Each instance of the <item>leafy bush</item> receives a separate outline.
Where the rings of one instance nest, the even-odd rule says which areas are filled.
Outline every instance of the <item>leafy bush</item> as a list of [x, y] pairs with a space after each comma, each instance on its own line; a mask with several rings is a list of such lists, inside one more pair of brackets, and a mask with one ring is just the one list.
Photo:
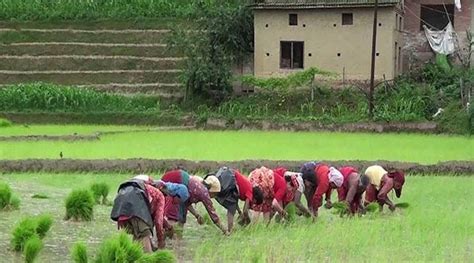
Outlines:
[[100, 247], [96, 259], [96, 263], [108, 263], [112, 262], [119, 263], [123, 263], [134, 262], [140, 259], [143, 255], [143, 249], [140, 243], [133, 241], [131, 237], [124, 232], [120, 232], [120, 233], [110, 238], [103, 243]]
[[0, 183], [0, 210], [13, 209], [18, 209], [20, 205], [20, 200], [17, 196], [13, 194], [11, 189], [9, 185], [5, 183], [1, 182]]
[[91, 190], [95, 200], [97, 204], [103, 203], [101, 204], [107, 204], [107, 198], [109, 191], [110, 188], [109, 188], [108, 184], [104, 183], [93, 183], [91, 186]]
[[75, 243], [72, 249], [71, 256], [74, 263], [88, 263], [87, 247], [86, 246], [84, 243]]
[[66, 214], [65, 219], [67, 220], [71, 219], [78, 220], [91, 221], [93, 218], [93, 209], [95, 202], [92, 193], [88, 190], [73, 190], [68, 196], [65, 203], [66, 209]]
[[36, 218], [31, 217], [30, 218], [26, 218], [19, 222], [14, 229], [12, 235], [11, 243], [14, 250], [17, 251], [23, 251], [25, 247], [26, 242], [31, 238], [35, 236], [39, 237], [36, 231], [37, 223], [35, 219]]
[[53, 223], [53, 219], [51, 215], [44, 214], [39, 216], [38, 216], [36, 220], [37, 220], [36, 232], [39, 236], [40, 238], [44, 238], [46, 234], [50, 229]]
[[0, 119], [0, 128], [4, 127], [8, 127], [12, 126], [12, 124], [9, 120], [1, 118]]
[[25, 257], [25, 263], [33, 263], [37, 257], [43, 246], [41, 239], [37, 236], [35, 235], [28, 239], [25, 245], [24, 253]]
[[243, 61], [253, 52], [253, 18], [252, 11], [243, 1], [217, 1], [215, 5], [211, 8], [198, 8], [195, 13], [195, 22], [190, 28], [184, 28], [181, 26], [172, 32], [171, 36], [168, 39], [168, 46], [184, 54], [187, 58], [181, 78], [186, 87], [186, 99], [199, 97], [206, 98], [213, 102], [219, 102], [231, 92], [232, 88], [231, 84], [232, 78], [232, 65]]
[[157, 110], [158, 100], [157, 98], [143, 96], [129, 97], [121, 95], [105, 93], [86, 88], [82, 88], [43, 83], [32, 83], [30, 84], [24, 84], [10, 85], [0, 90], [0, 111], [5, 111], [12, 112], [16, 111], [20, 112], [29, 111], [41, 111], [54, 112], [58, 111], [75, 112], [98, 112], [102, 111], [113, 112], [146, 111], [153, 111]]
[[146, 254], [141, 257], [137, 262], [138, 263], [173, 263], [177, 262], [177, 260], [173, 252], [169, 250], [161, 250], [150, 254]]
[[440, 127], [443, 132], [451, 133], [470, 134], [474, 134], [474, 126], [472, 120], [472, 110], [470, 114], [458, 103], [450, 103], [444, 110], [444, 111], [439, 118]]

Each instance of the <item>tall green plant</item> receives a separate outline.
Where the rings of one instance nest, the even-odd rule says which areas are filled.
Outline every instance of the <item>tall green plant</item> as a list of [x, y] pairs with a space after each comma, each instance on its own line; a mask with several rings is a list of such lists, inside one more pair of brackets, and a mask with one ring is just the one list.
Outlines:
[[186, 87], [186, 97], [207, 97], [211, 96], [211, 99], [218, 101], [228, 94], [231, 90], [232, 73], [230, 68], [236, 63], [241, 62], [253, 52], [253, 17], [252, 12], [245, 2], [237, 1], [229, 1], [237, 4], [232, 6], [225, 2], [212, 8], [200, 8], [196, 13], [196, 21], [191, 28], [184, 28], [176, 29], [168, 40], [169, 47], [180, 50], [187, 58], [184, 71], [181, 78]]

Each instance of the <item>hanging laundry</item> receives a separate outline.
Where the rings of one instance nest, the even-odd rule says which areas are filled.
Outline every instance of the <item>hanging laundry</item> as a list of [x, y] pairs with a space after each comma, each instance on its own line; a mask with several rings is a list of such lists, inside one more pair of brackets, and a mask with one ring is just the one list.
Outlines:
[[425, 26], [424, 27], [425, 34], [432, 49], [437, 53], [447, 55], [454, 53], [456, 50], [455, 39], [456, 41], [456, 34], [452, 25], [450, 21], [444, 29], [439, 31], [431, 30]]
[[461, 12], [461, 0], [455, 0], [455, 5], [459, 12]]

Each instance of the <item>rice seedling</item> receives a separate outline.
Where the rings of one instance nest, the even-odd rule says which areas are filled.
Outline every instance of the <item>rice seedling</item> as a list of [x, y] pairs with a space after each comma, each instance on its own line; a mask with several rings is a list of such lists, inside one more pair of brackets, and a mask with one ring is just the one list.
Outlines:
[[106, 240], [104, 242], [100, 247], [96, 259], [96, 263], [104, 263], [115, 262], [119, 263], [134, 262], [140, 259], [143, 255], [143, 248], [139, 243], [132, 240], [131, 236], [122, 231], [118, 234], [117, 234]]
[[35, 218], [30, 217], [24, 219], [17, 224], [13, 231], [12, 235], [11, 244], [14, 251], [18, 251], [19, 252], [24, 250], [26, 242], [31, 238], [35, 236], [38, 237], [38, 235], [36, 231], [37, 223], [35, 219]]
[[378, 211], [379, 209], [379, 204], [374, 202], [375, 203], [371, 203], [365, 207], [365, 210], [370, 213], [373, 213]]
[[20, 209], [19, 208], [21, 202], [19, 198], [19, 197], [12, 193], [12, 191], [9, 185], [5, 183], [1, 182], [0, 183], [0, 210]]
[[97, 204], [107, 204], [107, 197], [109, 192], [109, 188], [108, 184], [104, 183], [93, 183], [90, 188], [93, 194], [95, 200]]
[[409, 207], [410, 206], [409, 203], [405, 202], [401, 203], [399, 203], [395, 204], [395, 207], [398, 208], [405, 209]]
[[146, 254], [141, 257], [137, 262], [138, 263], [173, 263], [177, 262], [177, 260], [173, 252], [169, 250], [161, 250], [150, 254]]
[[287, 218], [286, 219], [288, 223], [294, 223], [296, 221], [297, 215], [296, 213], [297, 211], [296, 205], [293, 202], [289, 204], [285, 207], [285, 210], [287, 214]]
[[53, 223], [53, 219], [51, 215], [45, 214], [41, 215], [36, 218], [37, 227], [36, 225], [36, 233], [38, 234], [41, 239], [45, 237], [47, 232], [49, 231]]
[[91, 221], [93, 218], [93, 210], [95, 203], [92, 193], [88, 190], [75, 190], [70, 193], [66, 199], [65, 205], [66, 209], [66, 213], [65, 220], [73, 219], [74, 220], [78, 220]]
[[25, 263], [33, 263], [36, 259], [39, 254], [39, 253], [43, 247], [43, 244], [41, 240], [38, 236], [31, 236], [27, 241], [25, 245], [24, 252], [25, 259]]
[[81, 242], [77, 242], [79, 243], [75, 243], [73, 247], [72, 246], [71, 257], [74, 262], [75, 263], [88, 263], [88, 259], [87, 248], [85, 244]]
[[335, 202], [332, 207], [339, 216], [342, 217], [346, 214], [349, 213], [349, 206], [344, 202]]

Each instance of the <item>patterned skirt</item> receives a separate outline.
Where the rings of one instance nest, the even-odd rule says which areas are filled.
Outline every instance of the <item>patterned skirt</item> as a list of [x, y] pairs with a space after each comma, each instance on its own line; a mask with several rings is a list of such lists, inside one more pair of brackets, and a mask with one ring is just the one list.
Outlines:
[[273, 191], [274, 181], [274, 175], [272, 170], [262, 166], [262, 167], [256, 169], [251, 172], [249, 176], [249, 179], [253, 186], [259, 186], [263, 193], [263, 201], [261, 205], [253, 204], [251, 205], [251, 209], [255, 211], [262, 212], [272, 212], [272, 203], [274, 195], [274, 189]]

